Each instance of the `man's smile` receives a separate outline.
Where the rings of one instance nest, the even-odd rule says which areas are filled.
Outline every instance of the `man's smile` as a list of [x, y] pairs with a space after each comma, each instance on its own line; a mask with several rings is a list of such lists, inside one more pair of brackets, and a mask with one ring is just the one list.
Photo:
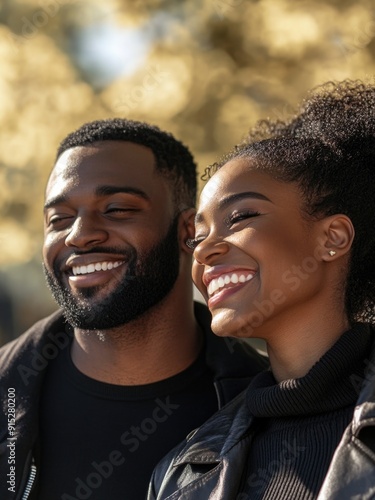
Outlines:
[[75, 266], [72, 267], [73, 276], [93, 273], [99, 271], [105, 271], [113, 269], [118, 267], [124, 263], [124, 261], [117, 261], [113, 262], [109, 261], [100, 262], [92, 263], [87, 265]]
[[122, 265], [129, 262], [129, 258], [120, 257], [118, 253], [115, 256], [108, 253], [100, 255], [99, 252], [85, 254], [83, 255], [73, 255], [68, 258], [64, 267], [63, 271], [67, 276], [72, 287], [86, 287], [99, 286], [103, 285], [113, 278], [113, 272]]

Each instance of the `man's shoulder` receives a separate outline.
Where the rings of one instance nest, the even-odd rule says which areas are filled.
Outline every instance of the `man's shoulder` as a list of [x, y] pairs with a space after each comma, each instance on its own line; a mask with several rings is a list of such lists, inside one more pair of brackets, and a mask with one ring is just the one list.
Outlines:
[[25, 332], [13, 340], [9, 342], [0, 348], [0, 358], [1, 374], [3, 375], [13, 364], [21, 359], [25, 359], [30, 356], [33, 352], [37, 352], [47, 348], [49, 343], [56, 343], [56, 339], [68, 335], [63, 316], [61, 311], [57, 311], [40, 320], [33, 325]]

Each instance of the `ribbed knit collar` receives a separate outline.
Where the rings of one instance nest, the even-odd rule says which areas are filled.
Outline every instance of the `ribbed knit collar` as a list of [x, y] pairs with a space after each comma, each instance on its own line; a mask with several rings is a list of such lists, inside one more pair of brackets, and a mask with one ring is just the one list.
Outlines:
[[247, 404], [251, 414], [257, 417], [279, 417], [313, 415], [318, 413], [327, 412], [355, 404], [359, 394], [359, 387], [364, 375], [365, 365], [364, 360], [369, 353], [373, 335], [368, 325], [358, 323], [354, 327], [343, 334], [330, 350], [326, 352], [304, 377], [285, 380], [278, 384], [270, 371], [262, 372], [253, 379], [247, 390]]

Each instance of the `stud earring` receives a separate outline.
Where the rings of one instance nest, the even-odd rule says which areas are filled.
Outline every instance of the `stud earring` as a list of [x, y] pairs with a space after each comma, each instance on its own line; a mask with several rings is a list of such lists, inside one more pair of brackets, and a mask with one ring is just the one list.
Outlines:
[[329, 250], [329, 252], [328, 252], [330, 256], [334, 256], [336, 253], [337, 252], [333, 250]]

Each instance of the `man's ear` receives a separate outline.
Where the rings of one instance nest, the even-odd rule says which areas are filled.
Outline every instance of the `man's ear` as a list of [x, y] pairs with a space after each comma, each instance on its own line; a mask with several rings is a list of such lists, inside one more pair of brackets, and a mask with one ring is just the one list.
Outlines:
[[332, 261], [349, 253], [351, 249], [355, 233], [353, 225], [350, 218], [343, 214], [337, 214], [327, 217], [322, 220], [324, 233], [324, 242], [323, 247], [321, 250], [321, 256], [323, 261]]
[[179, 224], [179, 240], [180, 248], [185, 252], [191, 254], [192, 250], [186, 244], [186, 240], [194, 238], [195, 232], [195, 226], [194, 222], [196, 213], [196, 208], [189, 208], [182, 211], [180, 215]]

